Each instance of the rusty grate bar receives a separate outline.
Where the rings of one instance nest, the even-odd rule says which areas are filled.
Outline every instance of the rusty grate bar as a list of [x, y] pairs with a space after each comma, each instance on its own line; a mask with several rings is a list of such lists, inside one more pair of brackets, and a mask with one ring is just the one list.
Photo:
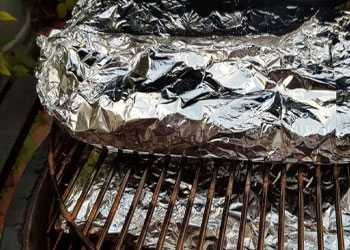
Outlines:
[[199, 236], [199, 241], [198, 243], [197, 250], [199, 250], [203, 249], [203, 247], [205, 239], [206, 231], [210, 213], [211, 207], [215, 192], [215, 189], [217, 177], [218, 168], [216, 166], [215, 168], [212, 177], [210, 187], [209, 187], [207, 200], [204, 213]]
[[65, 201], [73, 186], [79, 176], [85, 165], [88, 160], [89, 156], [90, 156], [92, 151], [92, 147], [91, 146], [87, 146], [79, 162], [77, 167], [77, 171], [75, 171], [73, 177], [71, 178], [69, 183], [62, 196], [62, 199]]
[[[96, 215], [107, 190], [110, 183], [117, 169], [117, 165], [118, 161], [121, 157], [122, 153], [119, 153], [114, 162], [110, 168], [108, 174], [104, 183], [100, 191], [96, 200], [86, 223], [84, 227], [82, 232], [84, 236], [86, 236]], [[82, 250], [83, 250], [87, 249], [83, 245]], [[70, 250], [73, 246], [71, 244], [69, 248]]]
[[264, 176], [263, 193], [261, 210], [260, 217], [259, 229], [258, 242], [258, 250], [263, 250], [264, 248], [265, 229], [266, 223], [266, 216], [267, 208], [268, 194], [269, 180], [268, 169], [266, 165], [264, 167]]
[[193, 204], [195, 197], [199, 179], [200, 175], [200, 167], [197, 167], [194, 180], [193, 182], [191, 191], [189, 196], [187, 205], [180, 232], [177, 244], [177, 250], [182, 250], [183, 247], [186, 230], [187, 229], [190, 217]]
[[89, 191], [99, 172], [105, 158], [106, 158], [107, 154], [107, 150], [105, 149], [103, 149], [94, 168], [93, 168], [92, 172], [89, 177], [87, 182], [86, 182], [79, 198], [71, 214], [71, 218], [74, 220], [76, 217]]
[[335, 165], [333, 171], [334, 176], [335, 192], [335, 201], [336, 219], [337, 229], [338, 245], [338, 249], [341, 250], [345, 250], [344, 238], [343, 234], [342, 217], [340, 200], [341, 200], [340, 196], [340, 192], [339, 177], [340, 167], [337, 165]]
[[[105, 179], [91, 210], [87, 220], [82, 230], [75, 225], [74, 221], [82, 205], [98, 174], [107, 155], [107, 150], [102, 150], [96, 163], [84, 185], [83, 189], [71, 213], [66, 210], [64, 203], [87, 162], [92, 150], [91, 146], [86, 146], [78, 162], [75, 156], [78, 146], [68, 149], [61, 148], [61, 153], [70, 152], [65, 155], [67, 165], [73, 166], [75, 171], [69, 171], [71, 177], [59, 201], [61, 202], [60, 209], [69, 226], [76, 232], [83, 244], [82, 249], [99, 250], [103, 247], [110, 227], [134, 168], [133, 166], [127, 166], [126, 172], [109, 212], [108, 216], [95, 245], [90, 241], [89, 231], [99, 209], [113, 177], [118, 170], [117, 166], [123, 153], [119, 153], [107, 170], [107, 174]], [[127, 234], [150, 172], [152, 167], [148, 166], [144, 170], [121, 230], [114, 247], [116, 249], [129, 249], [125, 244]], [[225, 198], [217, 244], [217, 249], [221, 250], [225, 248], [226, 231], [230, 209], [231, 199], [234, 190], [235, 174], [237, 167], [233, 161], [226, 181]], [[171, 157], [166, 157], [164, 161], [165, 167], [161, 170], [147, 213], [140, 235], [138, 236], [136, 250], [142, 250], [158, 200], [161, 189], [166, 177], [168, 167]], [[164, 244], [175, 205], [179, 192], [181, 181], [185, 170], [186, 158], [184, 157], [178, 167], [178, 172], [161, 229], [156, 249], [163, 249]], [[249, 199], [252, 182], [253, 162], [243, 162], [244, 166], [247, 170], [245, 180], [237, 246], [239, 250], [244, 249], [245, 230], [247, 225], [247, 217], [249, 205]], [[269, 165], [262, 165], [263, 183], [260, 195], [261, 199], [261, 205], [257, 249], [262, 250], [265, 246], [265, 236], [269, 189], [270, 185], [269, 176], [270, 172]], [[219, 167], [216, 162], [210, 181], [210, 185], [207, 191], [207, 197], [198, 240], [197, 249], [204, 249], [206, 233], [217, 183]], [[176, 246], [176, 250], [182, 250], [185, 241], [186, 231], [188, 227], [197, 190], [200, 179], [201, 165], [197, 165], [190, 193], [186, 194], [188, 200]], [[279, 174], [280, 180], [279, 219], [277, 248], [283, 250], [285, 237], [284, 230], [286, 203], [287, 169], [287, 165], [283, 164]], [[298, 165], [297, 179], [298, 193], [298, 249], [304, 249], [304, 182], [305, 174], [303, 165]], [[316, 214], [318, 245], [318, 249], [324, 250], [324, 237], [322, 215], [322, 175], [321, 166], [315, 166], [316, 201]], [[345, 250], [342, 224], [340, 184], [339, 177], [341, 168], [336, 164], [333, 169], [334, 192], [338, 242], [338, 249]], [[55, 174], [53, 179], [57, 181], [67, 174], [54, 171], [55, 164], [52, 153], [49, 158], [50, 166], [50, 173]], [[67, 238], [61, 230], [53, 244], [53, 249], [59, 249], [61, 246], [60, 242], [64, 242]], [[58, 212], [51, 221], [48, 232], [52, 229], [58, 217]], [[74, 249], [75, 243], [71, 242], [68, 249]], [[110, 244], [110, 240], [107, 240], [106, 246]], [[56, 158], [60, 158], [59, 153]], [[149, 159], [148, 163], [153, 162]], [[74, 165], [72, 163], [74, 157]], [[58, 191], [56, 182], [56, 190]]]
[[317, 219], [317, 228], [318, 246], [318, 250], [322, 250], [324, 249], [324, 245], [323, 226], [323, 221], [322, 202], [321, 182], [321, 180], [322, 174], [320, 168], [320, 166], [316, 166], [316, 190], [317, 204], [316, 208], [317, 210], [316, 217], [317, 215], [316, 221]]
[[63, 135], [63, 138], [59, 141], [57, 146], [54, 152], [53, 156], [56, 161], [59, 159], [57, 158], [61, 156], [63, 152], [66, 147], [66, 142], [67, 144], [68, 139], [66, 135]]
[[62, 238], [63, 234], [62, 231], [58, 236], [52, 249], [52, 250], [56, 250]]
[[101, 249], [102, 246], [107, 233], [108, 233], [108, 230], [116, 212], [118, 207], [124, 191], [131, 174], [131, 169], [130, 167], [124, 177], [123, 181], [120, 187], [119, 188], [117, 195], [114, 201], [108, 216], [106, 220], [105, 224], [99, 237], [96, 247], [96, 249]]
[[298, 175], [298, 197], [299, 201], [298, 206], [298, 248], [299, 250], [303, 250], [304, 248], [304, 195], [303, 191], [304, 185], [304, 179], [303, 166], [301, 165], [299, 166]]
[[246, 180], [245, 188], [244, 191], [243, 206], [241, 212], [240, 224], [238, 241], [237, 245], [237, 249], [239, 250], [243, 250], [244, 246], [244, 241], [246, 225], [247, 211], [248, 213], [249, 197], [251, 184], [252, 170], [252, 166], [250, 162], [246, 165], [248, 165]]
[[[59, 144], [56, 150], [54, 151], [53, 156], [55, 160], [56, 163], [60, 164], [66, 155], [66, 151], [71, 147], [71, 143], [75, 143], [74, 142], [69, 136], [68, 139], [66, 135], [63, 136], [66, 138], [63, 138], [62, 143], [60, 141]], [[56, 169], [56, 164], [55, 167]]]
[[[70, 220], [74, 221], [86, 197], [86, 196], [98, 174], [98, 173], [107, 154], [107, 150], [104, 149], [101, 153], [97, 162], [91, 174], [90, 175], [88, 180], [84, 186], [83, 190], [79, 197], [77, 202], [72, 212], [73, 213], [66, 215], [70, 217]], [[61, 239], [64, 232], [60, 231], [59, 235], [56, 241], [55, 246], [56, 247]]]
[[284, 165], [282, 166], [281, 175], [281, 179], [280, 186], [281, 184], [280, 193], [281, 193], [280, 198], [279, 217], [278, 236], [278, 250], [283, 250], [284, 248], [284, 234], [285, 214], [285, 210], [286, 190], [286, 182], [287, 184], [286, 178], [287, 180], [286, 173], [286, 166]]
[[[68, 212], [60, 194], [59, 188], [55, 177], [55, 164], [53, 148], [55, 144], [54, 141], [55, 136], [52, 136], [49, 145], [48, 159], [49, 171], [53, 184], [59, 203], [59, 208], [63, 216], [67, 223], [73, 230], [78, 236], [81, 240], [83, 244], [87, 246], [89, 250], [95, 249], [94, 248], [92, 244], [89, 239], [85, 238], [79, 230]], [[56, 127], [54, 125], [52, 128], [52, 134], [55, 134]], [[55, 244], [57, 248], [58, 242], [61, 240], [57, 240]], [[57, 238], [62, 238], [62, 235]]]
[[156, 250], [158, 250], [162, 249], [170, 221], [171, 217], [174, 207], [178, 194], [179, 189], [180, 185], [185, 162], [186, 162], [186, 158], [183, 158], [181, 164], [180, 168], [175, 184], [170, 201], [164, 220], [160, 235], [158, 240]]
[[135, 195], [133, 199], [132, 203], [125, 220], [120, 234], [116, 245], [116, 250], [121, 249], [123, 243], [130, 225], [132, 218], [136, 208], [138, 202], [139, 202], [142, 190], [145, 184], [147, 176], [148, 176], [149, 168], [150, 167], [147, 167], [143, 174]]
[[224, 242], [226, 229], [229, 211], [229, 209], [232, 193], [233, 189], [234, 175], [234, 170], [231, 170], [230, 173], [229, 180], [226, 192], [225, 199], [225, 203], [223, 211], [221, 224], [220, 227], [218, 242], [218, 246], [217, 248], [218, 250], [222, 250], [224, 247]]
[[[138, 241], [136, 249], [139, 250], [141, 250], [143, 246], [147, 233], [151, 220], [153, 214], [158, 198], [162, 185], [164, 181], [167, 170], [168, 169], [164, 168], [161, 174], [151, 201], [150, 206], [147, 213], [143, 227]], [[169, 157], [166, 165], [170, 164], [169, 163], [170, 159]]]
[[62, 162], [61, 166], [58, 171], [56, 175], [56, 180], [58, 183], [61, 179], [64, 172], [66, 168], [69, 164], [70, 163], [73, 156], [76, 152], [79, 144], [76, 142], [71, 149], [68, 154], [67, 154]]
[[[67, 186], [62, 196], [62, 200], [65, 201], [73, 186], [81, 172], [90, 155], [92, 151], [92, 147], [87, 145], [84, 151], [84, 152], [77, 165], [77, 169], [74, 173]], [[48, 233], [51, 231], [59, 216], [59, 210], [57, 210], [52, 219], [47, 230], [47, 234]]]
[[83, 232], [84, 235], [88, 235], [87, 234], [94, 219], [97, 212], [100, 207], [102, 201], [110, 183], [115, 173], [116, 169], [116, 167], [112, 165], [109, 171], [105, 181], [101, 189], [95, 202], [91, 212], [89, 215], [87, 222], [84, 227]]

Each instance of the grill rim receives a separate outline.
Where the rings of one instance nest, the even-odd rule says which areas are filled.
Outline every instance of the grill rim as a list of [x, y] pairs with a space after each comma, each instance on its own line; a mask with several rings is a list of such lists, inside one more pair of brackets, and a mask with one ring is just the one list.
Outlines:
[[[51, 178], [54, 183], [57, 196], [60, 203], [59, 208], [61, 213], [73, 231], [80, 239], [84, 249], [96, 249], [101, 250], [110, 225], [118, 208], [122, 196], [128, 181], [132, 172], [132, 167], [129, 167], [126, 175], [116, 197], [114, 203], [116, 203], [112, 208], [103, 229], [96, 246], [90, 240], [86, 235], [80, 231], [78, 226], [74, 223], [74, 219], [79, 210], [72, 214], [68, 212], [63, 200], [60, 196], [59, 188], [57, 182], [54, 157], [56, 152], [53, 151], [54, 139], [53, 135], [49, 149], [49, 166]], [[252, 173], [252, 161], [243, 161], [247, 169], [246, 182], [244, 190], [244, 199], [241, 212], [240, 227], [237, 246], [237, 249], [243, 249], [247, 216]], [[298, 210], [298, 249], [304, 249], [304, 179], [303, 164], [298, 164]], [[339, 171], [341, 167], [334, 163], [333, 171], [335, 208], [336, 212], [337, 227], [338, 249], [345, 250], [342, 222], [342, 216], [340, 202]], [[281, 175], [281, 194], [279, 214], [278, 236], [277, 249], [284, 249], [284, 224], [286, 196], [286, 164], [282, 164]], [[186, 157], [182, 157], [182, 161], [180, 168], [171, 197], [171, 201], [168, 206], [167, 213], [164, 219], [160, 236], [157, 243], [156, 249], [162, 249], [175, 202], [177, 197], [178, 187], [181, 181], [183, 167]], [[210, 212], [211, 202], [215, 192], [217, 168], [215, 168], [209, 190], [200, 233], [199, 242], [197, 249], [202, 249], [204, 244], [206, 228]], [[262, 211], [266, 207], [265, 203], [269, 202], [266, 194], [266, 200], [262, 198], [261, 203], [260, 215], [264, 215], [258, 224], [263, 225], [266, 219], [266, 212]], [[259, 235], [258, 249], [264, 247], [264, 239], [265, 227], [259, 226]], [[322, 208], [320, 213], [317, 211], [317, 239], [323, 239], [323, 229], [319, 231], [319, 223], [323, 221], [318, 216], [322, 214]], [[106, 148], [102, 148], [103, 157], [100, 156], [96, 167], [100, 166], [107, 152]], [[116, 249], [120, 249], [124, 239], [124, 237], [120, 239], [120, 234], [116, 242]], [[319, 179], [323, 175], [320, 169], [320, 165], [316, 165], [316, 180], [318, 180], [317, 176], [319, 171]], [[267, 193], [269, 184], [268, 179], [265, 185], [265, 174], [264, 177], [264, 185], [263, 194]], [[318, 243], [318, 249], [324, 249], [324, 241]], [[179, 240], [177, 243], [177, 249], [183, 249], [179, 244], [184, 244]], [[62, 238], [61, 232], [56, 243]], [[137, 249], [143, 248], [139, 243]], [[128, 224], [124, 233], [126, 236]], [[128, 212], [128, 217], [133, 205]], [[184, 225], [185, 217], [182, 222]], [[145, 178], [148, 176], [146, 172]], [[261, 228], [264, 232], [260, 232]]]

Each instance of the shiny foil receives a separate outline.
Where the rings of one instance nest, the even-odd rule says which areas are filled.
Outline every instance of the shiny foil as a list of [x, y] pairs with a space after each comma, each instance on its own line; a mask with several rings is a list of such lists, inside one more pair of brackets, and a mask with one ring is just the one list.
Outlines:
[[[150, 166], [150, 171], [129, 228], [125, 244], [132, 248], [136, 246], [138, 238], [142, 229], [152, 196], [163, 168], [167, 167], [167, 173], [151, 220], [144, 247], [155, 250], [160, 233], [182, 160], [183, 159], [173, 157], [168, 166], [165, 157], [153, 157], [151, 163], [149, 156], [124, 155], [124, 159], [116, 158], [116, 154], [110, 153], [105, 161], [82, 206], [75, 222], [79, 227], [83, 228], [109, 171], [114, 168], [118, 169], [114, 175], [91, 227], [89, 233], [98, 236], [105, 222], [128, 167], [133, 168], [133, 173], [130, 178], [108, 232], [107, 241], [115, 242], [121, 230], [145, 168]], [[195, 168], [200, 167], [200, 174], [198, 186], [187, 230], [185, 236], [184, 249], [196, 249], [212, 175], [213, 169], [218, 167], [218, 174], [213, 201], [206, 233], [204, 249], [216, 249], [221, 223], [227, 185], [230, 171], [234, 171], [234, 180], [232, 194], [230, 202], [224, 249], [236, 249], [239, 232], [240, 221], [247, 170], [245, 163], [211, 159], [207, 160], [187, 159], [183, 172], [178, 197], [176, 201], [165, 240], [164, 249], [175, 249], [183, 220], [194, 178]], [[297, 249], [298, 239], [298, 164], [287, 164], [287, 171], [284, 249], [291, 250]], [[245, 239], [244, 244], [246, 249], [257, 249], [262, 195], [264, 164], [253, 163]], [[281, 172], [281, 164], [265, 164], [269, 172], [269, 182], [264, 249], [277, 249]], [[324, 243], [326, 250], [338, 250], [335, 210], [333, 170], [333, 166], [322, 166], [322, 187]], [[316, 199], [316, 190], [315, 167], [311, 165], [304, 167], [304, 181], [305, 249], [314, 249], [317, 244]], [[339, 179], [340, 187], [345, 249], [350, 249], [350, 182], [349, 167], [344, 165], [341, 170]], [[65, 203], [69, 211], [72, 211], [98, 158], [98, 149], [90, 157], [72, 191]], [[66, 228], [63, 222], [62, 229]]]
[[112, 1], [84, 0], [78, 2], [68, 26], [63, 30], [54, 32], [49, 38], [41, 36], [37, 39], [41, 53], [36, 73], [38, 80], [37, 91], [42, 104], [57, 121], [75, 137], [89, 143], [142, 152], [203, 157], [214, 157], [271, 162], [312, 162], [316, 163], [349, 162], [350, 148], [350, 115], [349, 110], [350, 72], [349, 67], [350, 49], [350, 12], [337, 12], [333, 10], [289, 5], [250, 8], [239, 6], [238, 1], [230, 1], [222, 8], [203, 11], [190, 0], [167, 1], [163, 0], [143, 2], [130, 0]]

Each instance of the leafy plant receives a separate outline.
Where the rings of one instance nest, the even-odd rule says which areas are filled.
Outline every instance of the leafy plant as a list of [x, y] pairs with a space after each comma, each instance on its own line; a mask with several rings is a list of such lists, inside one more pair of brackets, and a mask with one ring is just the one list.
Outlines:
[[11, 76], [11, 71], [10, 73], [8, 65], [7, 61], [6, 61], [4, 56], [0, 50], [0, 74], [3, 75], [7, 76]]
[[[9, 55], [4, 54], [2, 50], [0, 50], [0, 75], [11, 76], [24, 75], [29, 73], [29, 71], [35, 67], [35, 60], [25, 55], [24, 50], [20, 45], [13, 54]], [[0, 21], [17, 21], [16, 18], [7, 12], [3, 11], [0, 11]], [[7, 35], [0, 34], [0, 45], [2, 46], [12, 39], [6, 36]]]
[[0, 20], [5, 21], [16, 21], [16, 18], [15, 18], [10, 14], [4, 11], [0, 11]]
[[65, 1], [58, 3], [57, 8], [56, 6], [56, 11], [59, 18], [62, 19], [66, 18], [68, 13], [73, 9], [77, 1], [78, 0], [65, 0]]
[[[7, 76], [11, 76], [11, 72], [10, 71], [9, 66], [3, 53], [0, 50], [0, 74]], [[15, 18], [10, 14], [6, 12], [2, 11], [0, 11], [0, 21], [16, 21], [16, 18]], [[2, 39], [5, 40], [7, 39]]]

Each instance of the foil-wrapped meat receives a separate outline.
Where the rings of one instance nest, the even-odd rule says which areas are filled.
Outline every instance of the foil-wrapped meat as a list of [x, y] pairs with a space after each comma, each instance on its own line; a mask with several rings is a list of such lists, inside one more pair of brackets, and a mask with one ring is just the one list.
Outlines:
[[349, 161], [350, 135], [349, 91], [350, 87], [349, 52], [350, 38], [348, 32], [350, 28], [350, 13], [312, 7], [283, 5], [271, 7], [240, 8], [232, 6], [223, 10], [213, 10], [203, 14], [188, 0], [163, 1], [103, 1], [89, 0], [79, 2], [67, 27], [47, 38], [41, 36], [37, 41], [42, 49], [37, 72], [38, 82], [37, 89], [42, 105], [75, 137], [88, 143], [139, 151], [200, 157], [221, 157], [276, 162], [307, 162], [324, 163]]

